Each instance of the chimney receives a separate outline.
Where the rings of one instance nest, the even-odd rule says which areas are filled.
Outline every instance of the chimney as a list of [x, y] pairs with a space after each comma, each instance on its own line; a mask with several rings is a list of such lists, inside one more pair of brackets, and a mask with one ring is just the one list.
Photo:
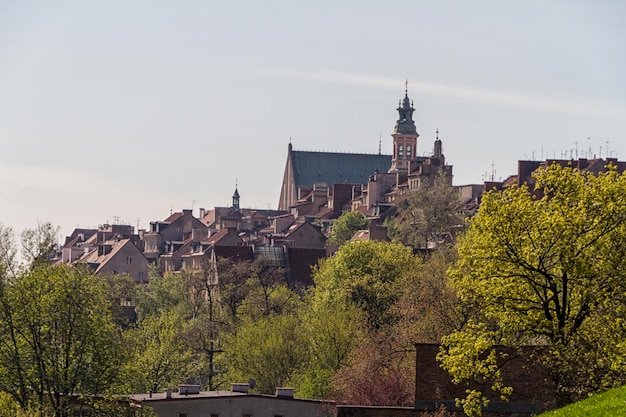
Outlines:
[[231, 386], [231, 390], [232, 392], [243, 393], [248, 393], [249, 391], [250, 384], [248, 383], [232, 383]]
[[168, 387], [165, 391], [166, 400], [167, 399], [171, 399], [172, 397], [172, 390], [169, 388]]
[[277, 397], [286, 398], [294, 398], [294, 393], [295, 389], [294, 388], [282, 387], [277, 387], [276, 390], [276, 395]]
[[179, 384], [179, 394], [184, 395], [188, 395], [199, 394], [200, 392], [200, 385], [181, 384], [180, 386]]

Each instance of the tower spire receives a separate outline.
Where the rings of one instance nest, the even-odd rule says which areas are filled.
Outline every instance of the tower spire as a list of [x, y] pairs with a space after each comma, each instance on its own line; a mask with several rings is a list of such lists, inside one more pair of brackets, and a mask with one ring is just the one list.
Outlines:
[[405, 81], [405, 97], [401, 100], [397, 109], [399, 116], [392, 133], [394, 147], [393, 150], [392, 163], [390, 171], [409, 170], [410, 161], [415, 159], [417, 152], [417, 139], [419, 135], [417, 131], [413, 116], [414, 108], [412, 103], [408, 96], [408, 77]]
[[238, 192], [238, 182], [236, 179], [236, 187], [234, 193], [232, 197], [232, 208], [235, 210], [239, 210], [240, 208], [240, 196]]

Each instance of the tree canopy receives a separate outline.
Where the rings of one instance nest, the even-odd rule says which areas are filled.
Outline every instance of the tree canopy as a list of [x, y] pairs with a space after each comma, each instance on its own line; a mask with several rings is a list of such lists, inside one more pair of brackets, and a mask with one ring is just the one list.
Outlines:
[[[510, 390], [499, 383], [495, 343], [511, 346], [536, 345], [545, 346], [544, 354], [537, 358], [550, 372], [554, 382], [557, 401], [562, 404], [584, 395], [624, 382], [626, 375], [626, 298], [626, 177], [610, 167], [597, 175], [554, 164], [535, 175], [536, 187], [532, 190], [526, 185], [509, 187], [502, 191], [491, 191], [484, 196], [478, 215], [470, 221], [469, 231], [459, 240], [459, 261], [450, 274], [460, 297], [480, 310], [481, 318], [470, 322], [464, 329], [445, 338], [440, 360], [456, 381], [491, 378], [495, 388], [505, 393]], [[484, 396], [482, 392], [471, 392], [465, 404], [467, 412], [476, 411]]]
[[107, 280], [81, 268], [65, 266], [40, 266], [13, 277], [0, 285], [0, 390], [8, 393], [23, 407], [27, 407], [32, 399], [36, 399], [39, 404], [52, 406], [58, 416], [64, 415], [68, 406], [68, 396], [75, 394], [106, 394], [113, 385], [123, 358], [119, 334], [113, 314], [114, 310]]
[[388, 234], [393, 240], [415, 248], [426, 248], [432, 242], [438, 239], [442, 234], [450, 232], [451, 227], [462, 224], [462, 217], [456, 212], [459, 204], [459, 195], [450, 182], [450, 178], [441, 172], [429, 183], [422, 184], [420, 188], [410, 191], [405, 199], [401, 200], [397, 206], [397, 215], [387, 219]]
[[369, 221], [365, 216], [365, 215], [357, 211], [347, 211], [342, 213], [340, 217], [333, 221], [332, 231], [329, 239], [329, 243], [340, 246], [350, 240], [358, 230], [366, 229], [369, 225]]

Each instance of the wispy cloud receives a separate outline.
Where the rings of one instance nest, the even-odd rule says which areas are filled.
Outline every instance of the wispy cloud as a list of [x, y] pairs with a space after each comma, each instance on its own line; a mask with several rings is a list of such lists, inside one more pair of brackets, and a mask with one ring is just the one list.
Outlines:
[[[410, 81], [410, 90], [418, 93], [443, 96], [480, 102], [548, 111], [560, 113], [566, 113], [610, 119], [617, 119], [624, 120], [626, 116], [626, 104], [599, 100], [589, 100], [585, 98], [573, 99], [559, 98], [487, 89], [463, 87], [457, 85], [428, 82], [420, 82]], [[329, 69], [300, 70], [269, 68], [260, 71], [262, 76], [275, 77], [309, 81], [364, 86], [375, 88], [392, 89], [396, 92], [399, 88], [398, 78], [383, 77], [337, 71]]]

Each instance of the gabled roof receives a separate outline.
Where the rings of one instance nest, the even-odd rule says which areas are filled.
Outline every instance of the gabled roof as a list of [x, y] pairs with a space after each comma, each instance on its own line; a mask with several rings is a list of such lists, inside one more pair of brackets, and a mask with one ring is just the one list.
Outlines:
[[288, 237], [296, 233], [300, 228], [305, 227], [305, 225], [308, 225], [308, 227], [314, 230], [323, 237], [323, 235], [321, 232], [319, 227], [312, 224], [308, 222], [296, 222], [293, 224], [285, 231], [284, 236]]
[[391, 155], [346, 153], [302, 151], [295, 151], [290, 152], [295, 187], [310, 186], [316, 183], [325, 183], [329, 186], [338, 183], [366, 184], [369, 178], [376, 171], [387, 172], [391, 166]]
[[162, 222], [170, 223], [172, 223], [176, 220], [183, 216], [183, 212], [177, 212], [172, 214], [167, 218]]
[[205, 243], [214, 244], [218, 242], [222, 239], [229, 234], [230, 229], [222, 229], [218, 231], [218, 232], [207, 238], [202, 240], [202, 243]]
[[[96, 266], [95, 273], [100, 272], [106, 265], [113, 258], [127, 245], [131, 245], [135, 246], [130, 239], [123, 239], [118, 241], [116, 240], [105, 242], [105, 245], [111, 246], [111, 250], [105, 254], [100, 254], [98, 246], [87, 254], [76, 261], [78, 263], [87, 263]], [[142, 252], [137, 249], [138, 254]]]

